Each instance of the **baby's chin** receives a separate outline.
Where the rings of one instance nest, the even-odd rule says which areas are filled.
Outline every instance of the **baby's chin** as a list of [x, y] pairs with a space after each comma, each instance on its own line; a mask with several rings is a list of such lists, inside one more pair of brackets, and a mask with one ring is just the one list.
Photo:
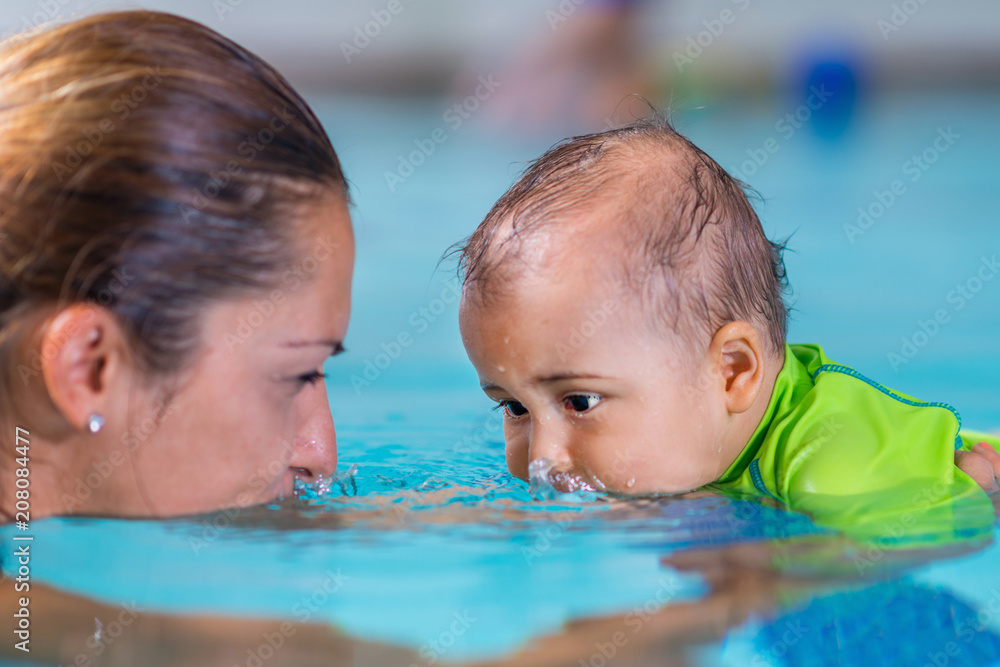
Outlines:
[[619, 496], [674, 496], [698, 491], [715, 480], [722, 474], [699, 461], [681, 460], [676, 459], [667, 461], [647, 461], [639, 463], [624, 470], [620, 467], [609, 470], [606, 476], [599, 471], [594, 472], [607, 493]]
[[671, 484], [643, 484], [635, 481], [630, 485], [631, 479], [626, 482], [617, 484], [611, 483], [604, 484], [604, 493], [610, 496], [625, 498], [642, 498], [672, 496], [685, 494], [700, 489], [697, 485], [669, 483]]
[[676, 496], [698, 491], [712, 480], [702, 482], [691, 479], [653, 479], [636, 476], [621, 479], [616, 476], [603, 478], [596, 476], [595, 485], [600, 487], [601, 491], [611, 496], [624, 498], [657, 497]]

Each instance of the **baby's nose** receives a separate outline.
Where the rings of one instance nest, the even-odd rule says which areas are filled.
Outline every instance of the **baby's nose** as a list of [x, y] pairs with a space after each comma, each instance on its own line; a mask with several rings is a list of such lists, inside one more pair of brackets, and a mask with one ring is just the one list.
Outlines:
[[571, 469], [573, 464], [566, 435], [559, 426], [537, 423], [533, 427], [529, 442], [529, 463], [539, 460], [547, 460], [555, 467], [559, 469]]

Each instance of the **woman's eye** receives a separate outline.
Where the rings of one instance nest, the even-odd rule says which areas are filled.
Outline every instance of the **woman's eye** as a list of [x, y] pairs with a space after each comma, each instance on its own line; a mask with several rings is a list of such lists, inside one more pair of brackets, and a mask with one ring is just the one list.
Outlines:
[[566, 409], [581, 413], [589, 411], [597, 405], [601, 400], [599, 396], [593, 395], [574, 395], [565, 398], [563, 402]]
[[511, 417], [519, 417], [528, 413], [527, 408], [520, 402], [507, 400], [509, 401], [501, 401], [500, 405]]
[[299, 383], [303, 386], [307, 384], [314, 385], [326, 379], [328, 375], [319, 371], [314, 371], [301, 375], [296, 378]]

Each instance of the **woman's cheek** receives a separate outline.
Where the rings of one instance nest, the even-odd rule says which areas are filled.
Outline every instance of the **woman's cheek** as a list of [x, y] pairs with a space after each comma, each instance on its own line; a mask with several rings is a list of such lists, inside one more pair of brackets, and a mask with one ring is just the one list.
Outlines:
[[252, 495], [259, 499], [269, 499], [280, 494], [280, 484], [285, 474], [288, 470], [290, 456], [289, 441], [278, 439], [282, 446], [262, 459], [254, 471], [247, 480], [246, 487]]
[[267, 489], [268, 485], [267, 481], [260, 477], [255, 474], [249, 488], [253, 493], [257, 495], [261, 495]]

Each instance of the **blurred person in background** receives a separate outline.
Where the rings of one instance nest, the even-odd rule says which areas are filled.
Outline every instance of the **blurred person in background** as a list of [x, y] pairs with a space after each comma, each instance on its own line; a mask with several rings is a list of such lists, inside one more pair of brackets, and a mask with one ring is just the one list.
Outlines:
[[[518, 130], [560, 127], [562, 134], [613, 125], [615, 112], [625, 99], [634, 95], [654, 101], [665, 95], [657, 80], [657, 68], [651, 44], [640, 23], [644, 0], [564, 0], [544, 12], [546, 28], [529, 37], [522, 49], [507, 49], [500, 57], [497, 79], [502, 84], [490, 101], [487, 113], [497, 126]], [[475, 87], [476, 77], [472, 72], [481, 71], [483, 66], [473, 58], [473, 65], [464, 69], [455, 82], [457, 90], [462, 95]]]

